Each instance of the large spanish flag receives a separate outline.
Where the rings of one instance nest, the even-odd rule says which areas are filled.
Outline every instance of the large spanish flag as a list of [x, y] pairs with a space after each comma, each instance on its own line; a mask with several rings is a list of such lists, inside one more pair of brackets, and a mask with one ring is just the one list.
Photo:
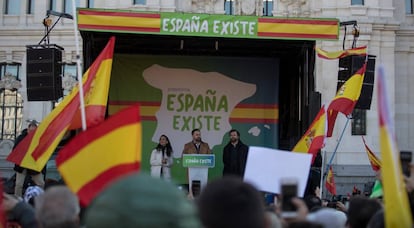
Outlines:
[[313, 155], [312, 160], [312, 164], [318, 152], [324, 145], [325, 138], [326, 132], [326, 128], [327, 122], [325, 106], [322, 106], [319, 112], [312, 123], [308, 129], [292, 150], [293, 152], [308, 153]]
[[397, 147], [393, 122], [390, 115], [391, 113], [388, 107], [388, 103], [385, 82], [385, 78], [381, 67], [378, 72], [378, 99], [379, 127], [379, 137], [382, 162], [381, 172], [384, 195], [385, 221], [387, 227], [412, 227], [412, 222], [411, 211], [405, 186], [399, 156], [399, 150]]
[[56, 160], [56, 165], [66, 184], [73, 192], [77, 194], [83, 206], [87, 206], [94, 198], [98, 194], [107, 186], [114, 181], [123, 176], [139, 170], [141, 158], [141, 149], [142, 139], [139, 106], [131, 106], [112, 116], [102, 123], [83, 132], [78, 135], [72, 140], [60, 151]]
[[366, 56], [367, 54], [367, 46], [364, 46], [360, 47], [337, 51], [330, 52], [323, 50], [319, 48], [315, 48], [315, 49], [317, 53], [318, 57], [325, 59], [330, 59], [328, 60], [343, 58], [352, 55]]
[[[76, 113], [78, 112], [80, 107], [79, 91], [76, 86], [49, 115], [45, 117], [36, 130], [31, 132], [28, 136], [23, 139], [7, 158], [7, 160], [19, 165], [23, 167], [39, 171], [42, 170], [66, 132], [70, 127], [75, 118]], [[111, 37], [109, 41], [104, 49], [84, 75], [83, 78], [83, 89], [87, 99], [92, 93], [107, 89], [98, 87], [103, 85], [105, 81], [108, 81], [111, 73], [115, 37]], [[94, 109], [106, 110], [104, 107], [97, 108], [96, 104], [100, 104], [97, 98], [92, 98], [93, 102], [85, 101], [89, 104], [95, 105]], [[103, 121], [102, 114], [97, 111], [99, 118], [89, 118], [89, 123], [96, 123], [97, 120]], [[100, 96], [109, 96], [107, 94], [101, 93]], [[101, 81], [102, 77], [106, 79]], [[86, 114], [91, 114], [91, 111]]]
[[380, 171], [381, 167], [381, 162], [380, 160], [375, 154], [368, 146], [363, 136], [362, 135], [362, 139], [367, 153], [368, 157], [369, 160], [373, 170], [376, 171]]
[[327, 137], [332, 136], [334, 126], [338, 112], [340, 112], [347, 116], [351, 114], [360, 96], [363, 84], [366, 67], [366, 62], [364, 65], [353, 75], [339, 88], [336, 95], [329, 105], [327, 110], [328, 116], [328, 124]]

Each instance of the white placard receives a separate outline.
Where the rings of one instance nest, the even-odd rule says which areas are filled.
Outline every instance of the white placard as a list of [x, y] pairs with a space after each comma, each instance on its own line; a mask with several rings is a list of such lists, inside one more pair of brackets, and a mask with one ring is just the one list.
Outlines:
[[298, 182], [298, 196], [303, 197], [307, 182], [310, 169], [312, 155], [303, 153], [297, 153], [286, 151], [261, 147], [256, 147], [250, 146], [246, 166], [244, 177], [244, 181], [252, 184], [261, 191], [276, 193], [280, 193], [280, 181], [285, 178], [295, 178]]

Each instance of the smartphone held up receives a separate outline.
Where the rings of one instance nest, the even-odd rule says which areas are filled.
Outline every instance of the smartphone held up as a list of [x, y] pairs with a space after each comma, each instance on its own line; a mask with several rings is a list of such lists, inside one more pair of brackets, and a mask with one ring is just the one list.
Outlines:
[[284, 218], [292, 218], [297, 217], [297, 209], [295, 205], [293, 204], [292, 199], [298, 196], [298, 182], [296, 179], [292, 178], [288, 178], [280, 180], [281, 206], [282, 210], [281, 215]]

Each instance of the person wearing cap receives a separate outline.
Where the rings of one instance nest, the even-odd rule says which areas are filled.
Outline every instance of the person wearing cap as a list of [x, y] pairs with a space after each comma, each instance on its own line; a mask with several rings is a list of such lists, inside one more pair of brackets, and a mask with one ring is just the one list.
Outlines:
[[[16, 170], [16, 178], [15, 185], [14, 194], [19, 197], [22, 197], [23, 193], [23, 187], [26, 176], [26, 175], [30, 175], [34, 184], [42, 188], [44, 187], [44, 179], [42, 173], [37, 171], [25, 168], [15, 164], [14, 169], [15, 172]], [[15, 143], [13, 147], [13, 149], [31, 132], [37, 128], [37, 122], [34, 120], [29, 123], [28, 128], [23, 130], [21, 134], [16, 138]]]
[[44, 190], [38, 186], [29, 186], [26, 190], [24, 194], [23, 199], [25, 202], [33, 206], [35, 205], [35, 198], [43, 194], [44, 192]]
[[155, 178], [143, 173], [136, 173], [122, 177], [112, 183], [99, 194], [87, 208], [85, 216], [85, 226], [89, 228], [111, 228], [115, 227], [130, 228], [140, 227], [163, 228], [197, 228], [202, 227], [198, 217], [195, 206], [191, 201], [187, 200], [183, 192], [170, 182], [165, 181], [159, 178]]

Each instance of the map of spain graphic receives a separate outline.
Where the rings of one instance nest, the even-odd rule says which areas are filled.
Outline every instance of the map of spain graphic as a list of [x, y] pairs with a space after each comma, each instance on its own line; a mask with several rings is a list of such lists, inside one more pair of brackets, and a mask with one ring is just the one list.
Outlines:
[[256, 91], [256, 85], [236, 80], [217, 72], [202, 72], [191, 69], [181, 68], [169, 68], [154, 64], [143, 71], [143, 79], [150, 85], [162, 91], [162, 99], [160, 107], [156, 114], [157, 126], [154, 134], [151, 140], [157, 143], [160, 135], [165, 134], [171, 139], [175, 158], [181, 157], [184, 144], [191, 141], [191, 131], [196, 128], [201, 129], [202, 136], [202, 140], [208, 143], [211, 148], [222, 143], [223, 135], [230, 130], [231, 126], [229, 121], [230, 115], [233, 110], [241, 101], [254, 95]]

